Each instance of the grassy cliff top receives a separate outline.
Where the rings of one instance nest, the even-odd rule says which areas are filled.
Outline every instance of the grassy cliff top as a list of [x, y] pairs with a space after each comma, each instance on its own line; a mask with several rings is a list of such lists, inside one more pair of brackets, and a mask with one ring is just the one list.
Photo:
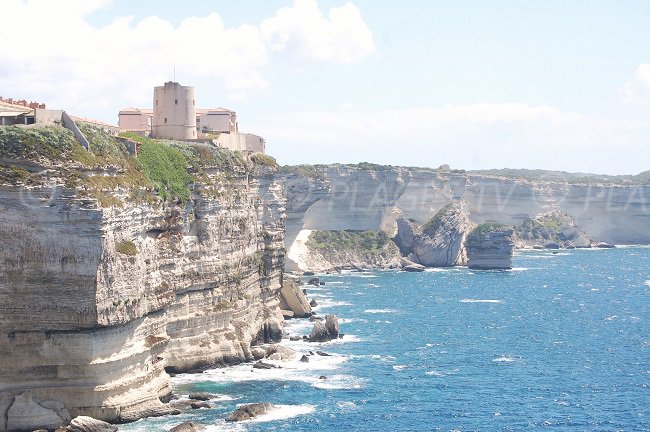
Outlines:
[[356, 164], [319, 164], [311, 165], [307, 164], [291, 166], [287, 165], [282, 167], [282, 172], [289, 174], [297, 174], [305, 177], [322, 180], [326, 178], [325, 172], [329, 168], [337, 168], [341, 167], [379, 172], [395, 169], [406, 169], [439, 173], [443, 175], [447, 173], [457, 175], [463, 174], [501, 177], [533, 181], [544, 181], [574, 184], [621, 184], [650, 185], [650, 170], [636, 175], [612, 175], [581, 173], [535, 169], [510, 169], [468, 170], [458, 169], [444, 170], [439, 168], [384, 165], [364, 162]]
[[[67, 187], [81, 189], [96, 197], [106, 198], [105, 192], [119, 188], [135, 191], [154, 189], [162, 199], [189, 198], [191, 183], [209, 181], [207, 170], [228, 177], [241, 177], [253, 172], [256, 168], [277, 169], [277, 164], [272, 157], [264, 155], [253, 155], [249, 160], [241, 153], [205, 144], [155, 140], [128, 133], [120, 137], [140, 143], [140, 150], [137, 158], [128, 153], [123, 142], [101, 129], [79, 121], [78, 126], [90, 143], [91, 152], [86, 151], [77, 141], [69, 130], [61, 126], [29, 127], [8, 126], [0, 128], [0, 183], [38, 185], [52, 178], [61, 179]], [[115, 203], [115, 199], [105, 199], [102, 204], [110, 205]]]

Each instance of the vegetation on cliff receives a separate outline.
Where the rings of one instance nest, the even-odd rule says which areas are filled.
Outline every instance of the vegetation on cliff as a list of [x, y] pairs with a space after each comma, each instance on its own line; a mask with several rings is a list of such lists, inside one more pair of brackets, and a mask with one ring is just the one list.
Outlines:
[[320, 254], [328, 261], [334, 264], [343, 264], [348, 265], [355, 261], [362, 261], [368, 263], [377, 263], [389, 260], [394, 257], [399, 257], [399, 251], [396, 245], [389, 237], [387, 233], [381, 230], [359, 231], [341, 230], [343, 231], [313, 231], [310, 236], [307, 245], [311, 250]]
[[449, 203], [444, 207], [437, 212], [431, 219], [424, 224], [421, 228], [422, 233], [431, 236], [435, 235], [436, 232], [443, 223], [443, 219], [446, 214], [454, 209], [458, 206], [453, 203]]
[[[261, 154], [254, 155], [248, 160], [241, 152], [228, 150], [207, 144], [152, 139], [132, 133], [122, 133], [119, 138], [108, 134], [102, 129], [87, 123], [77, 122], [78, 126], [91, 145], [91, 152], [86, 151], [77, 141], [71, 131], [61, 126], [29, 127], [11, 126], [0, 128], [0, 183], [40, 186], [54, 182], [76, 190], [79, 195], [97, 199], [101, 207], [120, 206], [128, 199], [149, 201], [158, 199], [150, 192], [155, 189], [158, 196], [164, 200], [189, 198], [193, 183], [212, 184], [210, 175], [243, 177], [258, 169], [277, 169], [277, 163], [272, 157]], [[137, 156], [132, 155], [125, 149], [124, 139], [138, 143], [139, 151]]]
[[512, 229], [506, 225], [502, 224], [490, 223], [485, 223], [480, 225], [473, 229], [467, 237], [466, 242], [470, 244], [483, 241], [489, 238], [491, 234], [508, 230]]

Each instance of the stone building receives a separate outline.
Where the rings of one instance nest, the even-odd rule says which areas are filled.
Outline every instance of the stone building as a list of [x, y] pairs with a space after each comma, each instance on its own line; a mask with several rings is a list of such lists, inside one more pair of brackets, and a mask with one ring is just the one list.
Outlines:
[[154, 86], [153, 115], [151, 136], [155, 138], [164, 138], [182, 140], [191, 140], [197, 138], [196, 123], [195, 91], [193, 87], [186, 86], [182, 86], [178, 83], [169, 81], [162, 86]]
[[170, 81], [154, 88], [154, 108], [150, 109], [129, 107], [119, 111], [119, 131], [128, 131], [155, 138], [163, 138], [179, 140], [209, 140], [221, 147], [248, 152], [264, 152], [265, 146], [265, 140], [257, 135], [240, 133], [236, 112], [226, 108], [196, 108], [195, 93], [193, 87], [182, 86], [178, 83]]

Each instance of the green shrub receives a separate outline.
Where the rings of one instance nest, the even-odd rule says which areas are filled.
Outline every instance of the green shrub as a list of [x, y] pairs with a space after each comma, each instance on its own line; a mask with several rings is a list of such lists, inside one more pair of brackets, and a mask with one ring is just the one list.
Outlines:
[[116, 243], [116, 251], [119, 253], [124, 254], [130, 256], [134, 256], [136, 255], [138, 251], [136, 245], [131, 241], [127, 241], [125, 240], [118, 243]]
[[10, 158], [32, 160], [38, 160], [42, 157], [53, 160], [61, 160], [71, 153], [75, 145], [81, 147], [76, 140], [72, 132], [61, 126], [31, 127], [5, 126], [7, 127], [0, 127], [0, 155], [6, 158]]
[[176, 148], [163, 144], [158, 143], [151, 141], [143, 143], [140, 148], [140, 152], [137, 158], [144, 174], [155, 186], [160, 195], [166, 199], [173, 197], [184, 199], [188, 199], [190, 192], [188, 186], [193, 180], [192, 176], [187, 172], [188, 161], [181, 151]]
[[261, 166], [276, 168], [278, 167], [277, 161], [272, 157], [268, 155], [261, 153], [255, 153], [251, 155], [251, 160], [254, 165]]

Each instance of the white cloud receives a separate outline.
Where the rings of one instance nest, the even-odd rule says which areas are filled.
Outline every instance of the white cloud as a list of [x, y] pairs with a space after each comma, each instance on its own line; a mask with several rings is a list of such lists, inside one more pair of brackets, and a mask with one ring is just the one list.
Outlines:
[[193, 82], [198, 78], [215, 79], [233, 95], [244, 96], [248, 92], [264, 88], [269, 84], [264, 76], [265, 66], [271, 56], [344, 63], [359, 61], [374, 50], [372, 35], [363, 20], [360, 11], [352, 4], [330, 10], [326, 19], [315, 0], [296, 0], [293, 6], [281, 9], [272, 17], [257, 25], [226, 26], [218, 14], [186, 18], [177, 26], [154, 15], [136, 22], [132, 17], [119, 17], [100, 29], [91, 26], [86, 19], [87, 14], [110, 6], [109, 0], [67, 0], [54, 2], [50, 0], [5, 0], [2, 5], [3, 15], [0, 37], [5, 43], [0, 44], [0, 89], [5, 97], [31, 97], [47, 102], [52, 106], [70, 108], [85, 115], [97, 115], [117, 101], [121, 104], [146, 104], [150, 102], [152, 86], [168, 80], [175, 66], [180, 80]]
[[634, 79], [625, 83], [622, 89], [623, 100], [628, 103], [639, 107], [650, 108], [650, 64], [641, 64], [635, 69]]
[[[314, 160], [332, 162], [371, 162], [398, 165], [434, 167], [447, 162], [457, 168], [471, 169], [508, 167], [554, 169], [570, 171], [588, 171], [600, 173], [636, 173], [648, 169], [647, 143], [650, 138], [650, 124], [646, 121], [638, 121], [591, 117], [546, 106], [534, 106], [521, 103], [480, 104], [440, 107], [421, 107], [399, 110], [388, 110], [373, 112], [348, 111], [285, 113], [252, 126], [268, 139], [269, 149], [283, 164], [308, 163]], [[282, 124], [282, 118], [292, 118], [291, 125]], [[300, 151], [307, 142], [310, 152]]]
[[330, 10], [327, 18], [323, 16], [316, 0], [296, 0], [294, 6], [280, 9], [275, 16], [262, 22], [261, 31], [273, 51], [288, 51], [299, 58], [305, 58], [321, 61], [333, 61], [345, 63], [356, 63], [375, 51], [372, 33], [366, 25], [358, 8], [351, 3]]

